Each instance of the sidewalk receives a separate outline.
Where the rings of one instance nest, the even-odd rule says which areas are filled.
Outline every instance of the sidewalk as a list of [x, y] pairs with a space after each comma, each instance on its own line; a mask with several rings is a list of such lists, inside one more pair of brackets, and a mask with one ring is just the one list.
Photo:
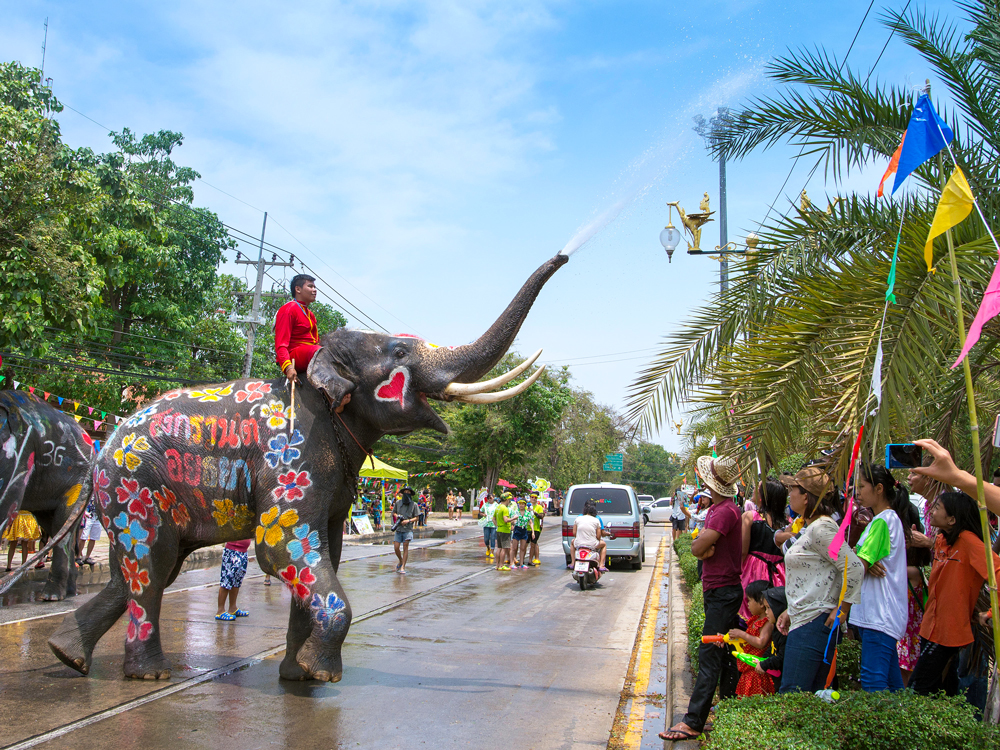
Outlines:
[[[84, 565], [79, 569], [78, 576], [81, 584], [98, 582], [108, 569], [109, 547], [106, 532], [102, 532], [102, 538], [96, 543], [91, 557], [94, 561], [94, 565]], [[453, 531], [477, 524], [468, 512], [464, 514], [462, 521], [449, 520], [446, 512], [430, 512], [426, 526], [418, 528], [418, 531]], [[190, 554], [186, 559], [183, 570], [207, 567], [217, 564], [221, 560], [223, 545], [219, 544], [202, 548]], [[373, 534], [357, 535], [345, 535], [344, 544], [365, 544], [393, 538], [393, 533], [387, 529]], [[47, 579], [49, 571], [47, 566], [43, 569], [33, 569], [22, 577], [31, 581], [43, 581]], [[20, 559], [20, 549], [14, 556], [14, 566], [18, 566]], [[251, 545], [250, 559], [255, 559], [254, 551]], [[4, 559], [8, 548], [4, 545], [2, 551]], [[86, 542], [80, 547], [86, 552]]]
[[[689, 605], [689, 598], [680, 569], [679, 559], [673, 545], [669, 543], [670, 564], [668, 594], [669, 622], [669, 642], [667, 662], [665, 730], [682, 721], [686, 713], [694, 681], [690, 660], [687, 651], [687, 618], [686, 611]], [[669, 743], [664, 741], [664, 746], [670, 746], [675, 750], [694, 750], [702, 745], [697, 739]]]

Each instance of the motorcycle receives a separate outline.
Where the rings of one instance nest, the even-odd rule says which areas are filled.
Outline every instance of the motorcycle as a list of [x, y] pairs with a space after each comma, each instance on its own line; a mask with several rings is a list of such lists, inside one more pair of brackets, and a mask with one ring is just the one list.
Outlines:
[[581, 547], [576, 550], [576, 555], [572, 572], [572, 576], [579, 584], [582, 591], [586, 590], [588, 585], [592, 586], [597, 583], [601, 575], [599, 561], [600, 561], [599, 554], [595, 551], [588, 548]]

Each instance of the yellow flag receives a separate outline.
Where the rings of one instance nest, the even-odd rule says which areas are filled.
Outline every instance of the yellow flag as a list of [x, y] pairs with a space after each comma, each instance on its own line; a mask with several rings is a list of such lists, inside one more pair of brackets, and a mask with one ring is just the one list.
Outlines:
[[929, 272], [931, 270], [933, 254], [933, 239], [962, 222], [970, 213], [974, 204], [974, 199], [969, 185], [961, 169], [957, 166], [942, 192], [929, 233], [925, 246], [925, 258]]

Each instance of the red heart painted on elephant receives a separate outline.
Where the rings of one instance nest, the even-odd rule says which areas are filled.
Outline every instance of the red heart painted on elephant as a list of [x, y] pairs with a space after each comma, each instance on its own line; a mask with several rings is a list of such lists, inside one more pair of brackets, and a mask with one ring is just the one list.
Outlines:
[[375, 394], [377, 399], [383, 401], [398, 401], [401, 407], [405, 406], [405, 392], [409, 374], [407, 368], [396, 368], [391, 373], [389, 378], [378, 385]]

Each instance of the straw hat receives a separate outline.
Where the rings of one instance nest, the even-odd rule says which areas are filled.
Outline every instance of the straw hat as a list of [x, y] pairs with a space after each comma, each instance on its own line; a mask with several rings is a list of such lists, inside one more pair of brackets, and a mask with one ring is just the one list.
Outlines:
[[709, 456], [700, 456], [697, 461], [697, 469], [699, 475], [706, 485], [720, 495], [731, 498], [737, 496], [737, 488], [736, 483], [739, 476], [739, 470], [735, 460], [728, 457], [713, 458]]
[[782, 475], [781, 480], [788, 489], [797, 486], [820, 499], [833, 491], [834, 487], [832, 479], [820, 466], [808, 466], [793, 476]]

